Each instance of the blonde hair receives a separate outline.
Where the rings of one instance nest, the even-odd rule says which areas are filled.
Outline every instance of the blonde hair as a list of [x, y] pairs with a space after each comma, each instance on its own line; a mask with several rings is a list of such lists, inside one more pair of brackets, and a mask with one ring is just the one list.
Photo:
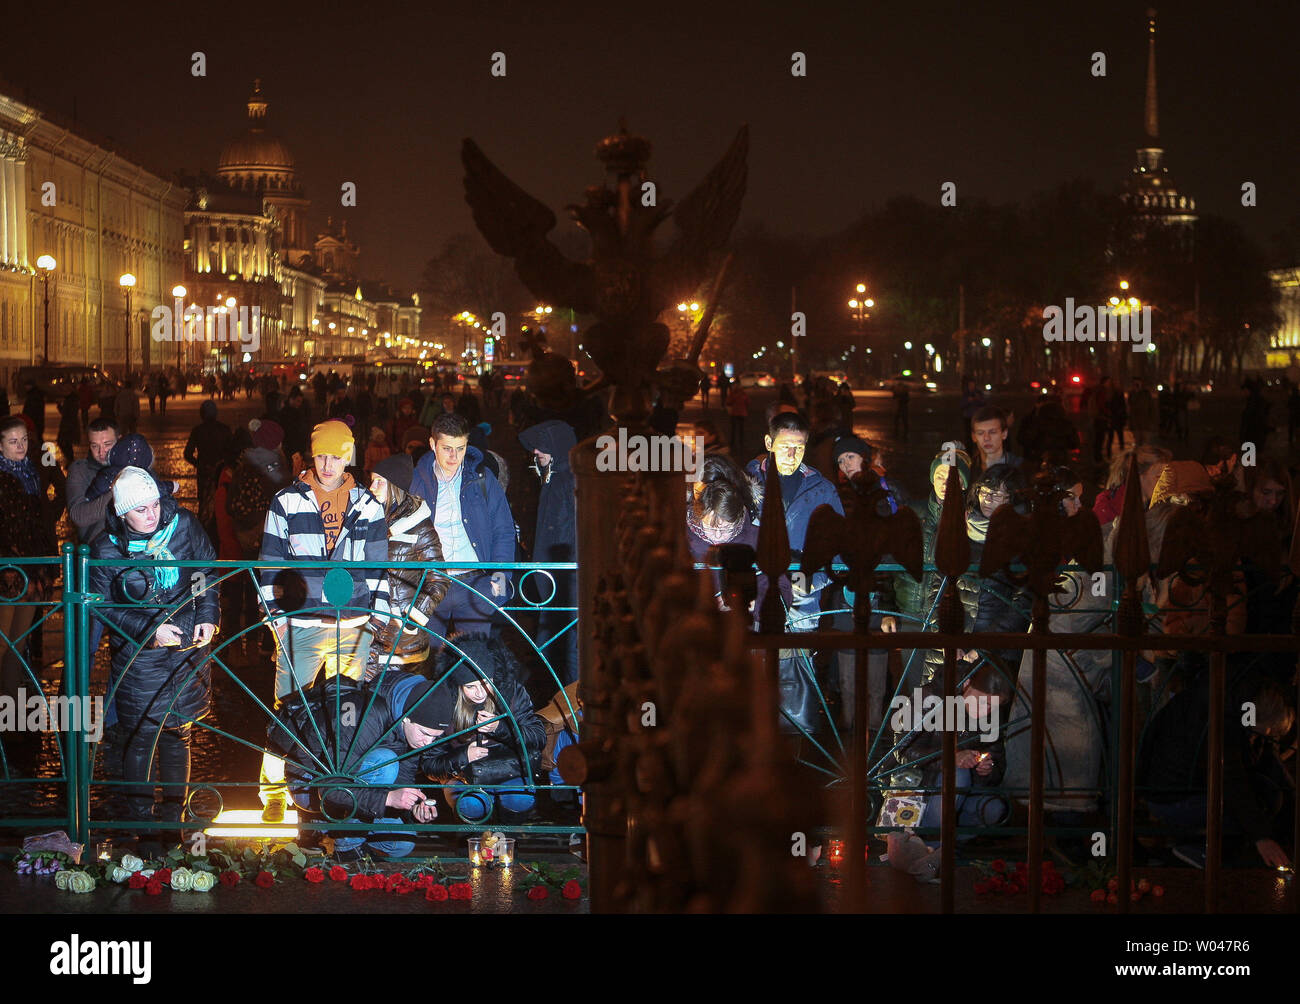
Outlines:
[[1126, 448], [1114, 456], [1109, 471], [1105, 488], [1112, 489], [1122, 484], [1126, 480], [1130, 459], [1135, 453], [1137, 457], [1139, 476], [1146, 473], [1156, 463], [1169, 463], [1173, 458], [1172, 452], [1166, 448], [1152, 445]]
[[459, 687], [457, 697], [452, 716], [452, 730], [454, 734], [477, 726], [477, 715], [480, 710], [485, 710], [489, 715], [494, 717], [497, 713], [496, 703], [494, 699], [494, 688], [489, 680], [483, 678], [482, 682], [486, 691], [486, 699], [483, 705], [476, 705], [467, 698], [464, 692], [464, 686]]

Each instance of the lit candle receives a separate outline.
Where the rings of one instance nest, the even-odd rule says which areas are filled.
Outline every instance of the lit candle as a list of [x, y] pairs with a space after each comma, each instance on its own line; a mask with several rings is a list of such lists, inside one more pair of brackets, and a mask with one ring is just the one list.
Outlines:
[[844, 853], [843, 841], [839, 840], [829, 840], [828, 861], [831, 868], [839, 868], [843, 861]]

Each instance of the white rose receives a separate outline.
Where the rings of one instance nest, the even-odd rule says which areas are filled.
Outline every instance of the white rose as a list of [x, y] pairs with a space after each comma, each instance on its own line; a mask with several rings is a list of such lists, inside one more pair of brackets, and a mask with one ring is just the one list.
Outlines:
[[111, 882], [120, 884], [127, 881], [133, 873], [125, 867], [119, 866], [113, 866], [108, 876]]
[[192, 873], [191, 886], [192, 891], [205, 893], [211, 890], [216, 884], [216, 878], [211, 872], [203, 871], [197, 871]]
[[184, 867], [172, 869], [170, 885], [173, 891], [181, 892], [188, 891], [192, 888], [194, 877], [194, 873]]
[[96, 880], [88, 873], [84, 871], [77, 871], [72, 873], [68, 883], [68, 889], [74, 893], [83, 894], [88, 893], [94, 890], [96, 886]]
[[152, 878], [157, 870], [151, 868], [140, 871], [140, 874], [147, 879]]
[[121, 860], [121, 867], [131, 873], [139, 872], [144, 867], [144, 863], [142, 859], [132, 854], [125, 854]]
[[55, 874], [55, 885], [57, 889], [65, 891], [68, 889], [68, 884], [72, 874], [69, 870], [61, 870]]

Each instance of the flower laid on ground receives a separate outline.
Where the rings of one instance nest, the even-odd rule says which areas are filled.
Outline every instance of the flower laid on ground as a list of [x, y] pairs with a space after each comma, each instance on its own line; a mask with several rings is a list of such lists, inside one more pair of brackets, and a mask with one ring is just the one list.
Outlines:
[[463, 901], [472, 899], [473, 891], [472, 884], [465, 882], [452, 883], [449, 889], [450, 899]]
[[148, 895], [160, 895], [164, 884], [155, 876], [148, 879], [145, 886], [145, 890]]
[[219, 878], [221, 884], [228, 887], [233, 887], [241, 882], [239, 873], [232, 870], [226, 870], [220, 873]]
[[194, 873], [186, 868], [182, 867], [180, 868], [172, 869], [170, 875], [170, 884], [173, 891], [180, 892], [188, 891], [192, 888]]
[[73, 871], [68, 881], [68, 890], [76, 894], [86, 894], [92, 892], [96, 886], [96, 881], [93, 876], [84, 871]]
[[120, 884], [128, 880], [133, 873], [129, 870], [119, 865], [114, 865], [108, 871], [107, 878], [114, 883]]
[[19, 856], [15, 862], [15, 867], [18, 874], [28, 874], [41, 876], [52, 874], [57, 875], [68, 867], [70, 860], [64, 853], [55, 851], [40, 851], [35, 854], [25, 853]]
[[433, 884], [426, 889], [425, 896], [427, 901], [442, 902], [448, 900], [450, 895], [447, 887], [441, 884]]
[[205, 893], [211, 891], [217, 883], [216, 875], [209, 871], [197, 871], [193, 876], [191, 890], [198, 893]]
[[122, 856], [120, 864], [122, 868], [132, 873], [141, 871], [144, 867], [144, 861], [135, 855], [127, 853]]
[[144, 888], [150, 880], [138, 871], [131, 875], [128, 884], [129, 888], [134, 889]]
[[269, 888], [275, 884], [275, 878], [272, 873], [265, 871], [261, 871], [256, 875], [255, 884], [260, 888]]
[[333, 865], [329, 871], [329, 876], [332, 881], [341, 882], [347, 882], [349, 877], [346, 869], [339, 865]]
[[308, 867], [304, 872], [304, 877], [308, 882], [315, 883], [320, 883], [324, 881], [325, 876], [321, 868], [317, 866]]
[[[976, 894], [1002, 893], [1015, 895], [1027, 892], [1029, 885], [1028, 867], [1027, 862], [1016, 862], [1009, 870], [1007, 862], [1002, 859], [996, 859], [990, 863], [977, 862], [977, 867], [984, 877], [973, 886]], [[1063, 891], [1068, 884], [1066, 877], [1057, 871], [1055, 864], [1050, 858], [1042, 861], [1040, 887], [1043, 894], [1056, 895]]]
[[538, 900], [547, 898], [553, 889], [566, 899], [580, 899], [584, 890], [581, 868], [575, 866], [557, 870], [543, 863], [520, 864], [525, 874], [516, 884], [516, 888], [524, 892], [531, 899]]

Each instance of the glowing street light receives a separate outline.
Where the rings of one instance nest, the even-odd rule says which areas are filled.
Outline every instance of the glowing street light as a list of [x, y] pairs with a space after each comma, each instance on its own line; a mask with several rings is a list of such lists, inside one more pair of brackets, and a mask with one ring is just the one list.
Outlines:
[[131, 292], [136, 283], [136, 277], [130, 273], [124, 273], [119, 278], [119, 286], [124, 290], [126, 298], [125, 357], [125, 371], [128, 376], [131, 368]]
[[44, 290], [44, 363], [49, 364], [49, 279], [57, 264], [55, 258], [45, 253], [36, 260], [37, 267], [41, 270]]

